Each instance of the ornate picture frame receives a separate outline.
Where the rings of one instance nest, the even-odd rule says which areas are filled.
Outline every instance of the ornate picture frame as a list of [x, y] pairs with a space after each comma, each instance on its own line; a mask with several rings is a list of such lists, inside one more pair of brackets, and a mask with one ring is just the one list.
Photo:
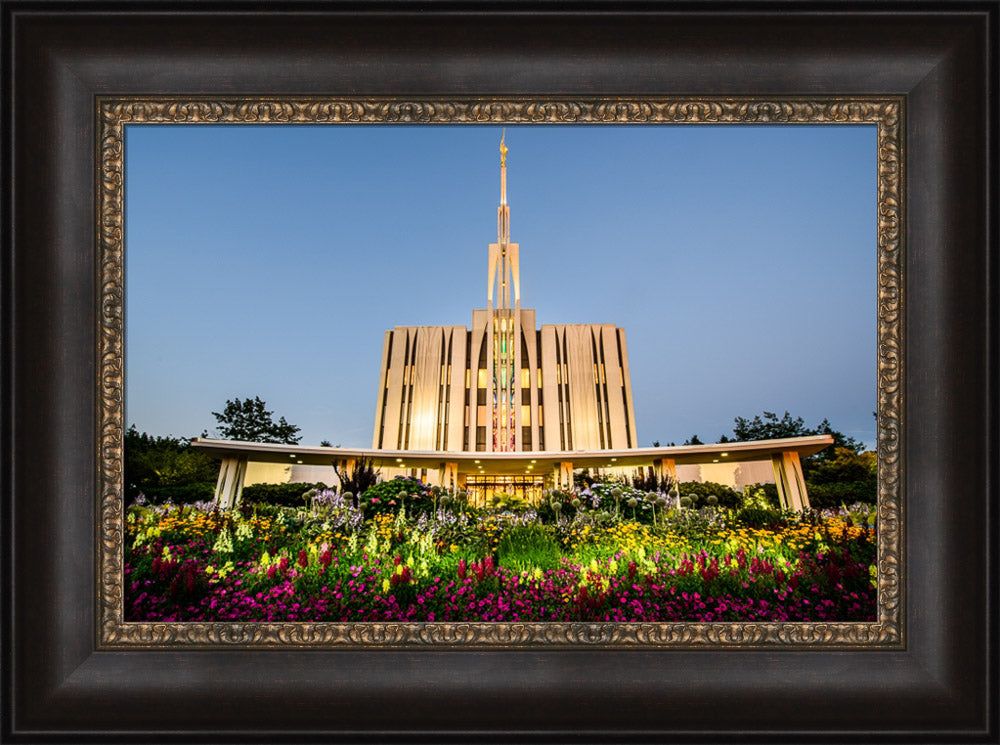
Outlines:
[[[64, 739], [299, 741], [322, 739], [395, 741], [542, 740], [902, 740], [997, 741], [996, 549], [997, 387], [996, 170], [997, 5], [893, 7], [879, 12], [798, 2], [773, 15], [756, 7], [677, 9], [662, 5], [526, 7], [514, 4], [490, 10], [432, 2], [427, 7], [290, 4], [269, 12], [236, 1], [203, 8], [86, 3], [66, 8], [3, 0], [5, 179], [11, 199], [4, 217], [3, 288], [3, 613], [2, 739], [14, 741]], [[886, 116], [880, 201], [879, 374], [880, 500], [880, 621], [862, 627], [644, 628], [625, 633], [586, 625], [519, 629], [259, 627], [123, 624], [116, 552], [121, 543], [121, 250], [114, 129], [130, 116], [331, 116], [305, 101], [347, 102], [340, 111], [404, 119], [455, 116], [481, 103], [511, 106], [502, 116], [820, 116]]]
[[[714, 645], [743, 647], [767, 644], [888, 648], [904, 644], [901, 610], [900, 433], [902, 401], [901, 226], [904, 149], [902, 141], [903, 102], [901, 98], [764, 99], [744, 98], [407, 99], [183, 99], [103, 98], [98, 98], [100, 175], [101, 359], [102, 396], [100, 410], [101, 452], [113, 456], [102, 462], [101, 643], [108, 646], [173, 644], [443, 646], [681, 646]], [[194, 124], [286, 124], [309, 125], [420, 124], [603, 124], [607, 126], [637, 124], [797, 124], [801, 125], [874, 124], [877, 130], [877, 264], [878, 270], [877, 379], [879, 417], [878, 620], [873, 623], [451, 623], [124, 623], [121, 538], [124, 534], [121, 441], [123, 434], [123, 313], [125, 126], [133, 123], [171, 125]]]

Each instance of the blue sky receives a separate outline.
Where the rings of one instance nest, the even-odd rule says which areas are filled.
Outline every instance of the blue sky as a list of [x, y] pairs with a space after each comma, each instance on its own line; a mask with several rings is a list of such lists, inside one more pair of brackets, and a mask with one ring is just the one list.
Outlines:
[[[213, 415], [231, 398], [260, 396], [275, 413], [300, 427], [305, 445], [371, 446], [383, 332], [396, 325], [470, 325], [472, 308], [486, 307], [488, 244], [496, 239], [500, 126], [436, 125], [132, 125], [126, 130], [126, 421], [153, 435], [195, 436], [216, 429]], [[695, 433], [706, 443], [731, 432], [734, 417], [788, 411], [814, 425], [826, 416], [833, 427], [874, 447], [876, 396], [876, 134], [874, 126], [844, 125], [525, 125], [506, 128], [511, 239], [520, 244], [522, 307], [535, 308], [538, 323], [613, 323], [626, 330], [639, 444], [682, 442]]]

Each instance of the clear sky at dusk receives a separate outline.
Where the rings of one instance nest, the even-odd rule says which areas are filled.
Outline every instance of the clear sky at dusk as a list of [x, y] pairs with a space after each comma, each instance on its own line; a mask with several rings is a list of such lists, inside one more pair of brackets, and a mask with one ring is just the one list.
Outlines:
[[[189, 437], [216, 430], [212, 411], [221, 411], [227, 399], [260, 396], [276, 414], [301, 427], [302, 444], [371, 447], [384, 330], [397, 325], [470, 325], [472, 309], [486, 305], [488, 244], [496, 239], [500, 126], [322, 125], [132, 125], [126, 130], [126, 421], [151, 434]], [[525, 125], [506, 128], [511, 239], [520, 244], [521, 306], [535, 309], [538, 323], [613, 323], [626, 331], [639, 446], [682, 441], [695, 434], [708, 443], [731, 433], [734, 417], [787, 410], [813, 426], [826, 416], [833, 427], [874, 447], [876, 396], [876, 134], [874, 126], [806, 125]]]

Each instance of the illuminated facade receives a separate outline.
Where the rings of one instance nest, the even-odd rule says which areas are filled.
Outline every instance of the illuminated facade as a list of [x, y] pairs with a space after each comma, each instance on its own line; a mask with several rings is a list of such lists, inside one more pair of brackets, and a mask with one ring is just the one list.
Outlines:
[[520, 308], [519, 245], [510, 241], [510, 213], [506, 191], [506, 145], [501, 141], [501, 189], [496, 242], [489, 245], [487, 308], [473, 311], [471, 330], [461, 326], [398, 326], [385, 333], [372, 447], [378, 450], [512, 452], [628, 449], [636, 447], [635, 423], [624, 330], [611, 325], [536, 325], [534, 310]]
[[520, 308], [519, 245], [510, 241], [510, 211], [506, 199], [506, 146], [501, 141], [501, 187], [497, 242], [490, 245], [487, 308], [473, 310], [471, 330], [463, 326], [396, 327], [385, 333], [372, 450], [223, 441], [197, 438], [191, 444], [222, 459], [215, 500], [228, 508], [240, 502], [243, 483], [337, 482], [330, 462], [348, 470], [364, 459], [377, 468], [383, 480], [407, 474], [447, 488], [464, 488], [473, 504], [486, 504], [498, 492], [538, 502], [547, 486], [572, 488], [574, 468], [588, 468], [594, 473], [625, 475], [638, 469], [652, 469], [658, 478], [709, 479], [737, 487], [774, 479], [782, 506], [800, 511], [810, 505], [799, 460], [833, 444], [829, 435], [759, 441], [637, 448], [625, 331], [612, 325], [536, 325], [534, 310]]

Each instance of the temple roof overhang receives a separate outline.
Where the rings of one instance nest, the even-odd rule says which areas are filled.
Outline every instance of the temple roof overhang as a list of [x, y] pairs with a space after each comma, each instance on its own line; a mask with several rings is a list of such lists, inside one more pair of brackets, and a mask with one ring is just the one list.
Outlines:
[[543, 474], [563, 463], [571, 463], [573, 468], [607, 468], [652, 466], [663, 460], [672, 460], [675, 465], [692, 465], [712, 463], [763, 461], [785, 453], [795, 452], [801, 457], [812, 455], [833, 444], [833, 438], [828, 434], [802, 437], [708, 444], [608, 450], [490, 452], [391, 450], [304, 446], [198, 438], [191, 441], [192, 446], [220, 458], [244, 458], [249, 462], [261, 462], [328, 466], [362, 458], [370, 459], [376, 468], [417, 468], [440, 469], [446, 464], [456, 464], [459, 473], [520, 474], [534, 472]]

